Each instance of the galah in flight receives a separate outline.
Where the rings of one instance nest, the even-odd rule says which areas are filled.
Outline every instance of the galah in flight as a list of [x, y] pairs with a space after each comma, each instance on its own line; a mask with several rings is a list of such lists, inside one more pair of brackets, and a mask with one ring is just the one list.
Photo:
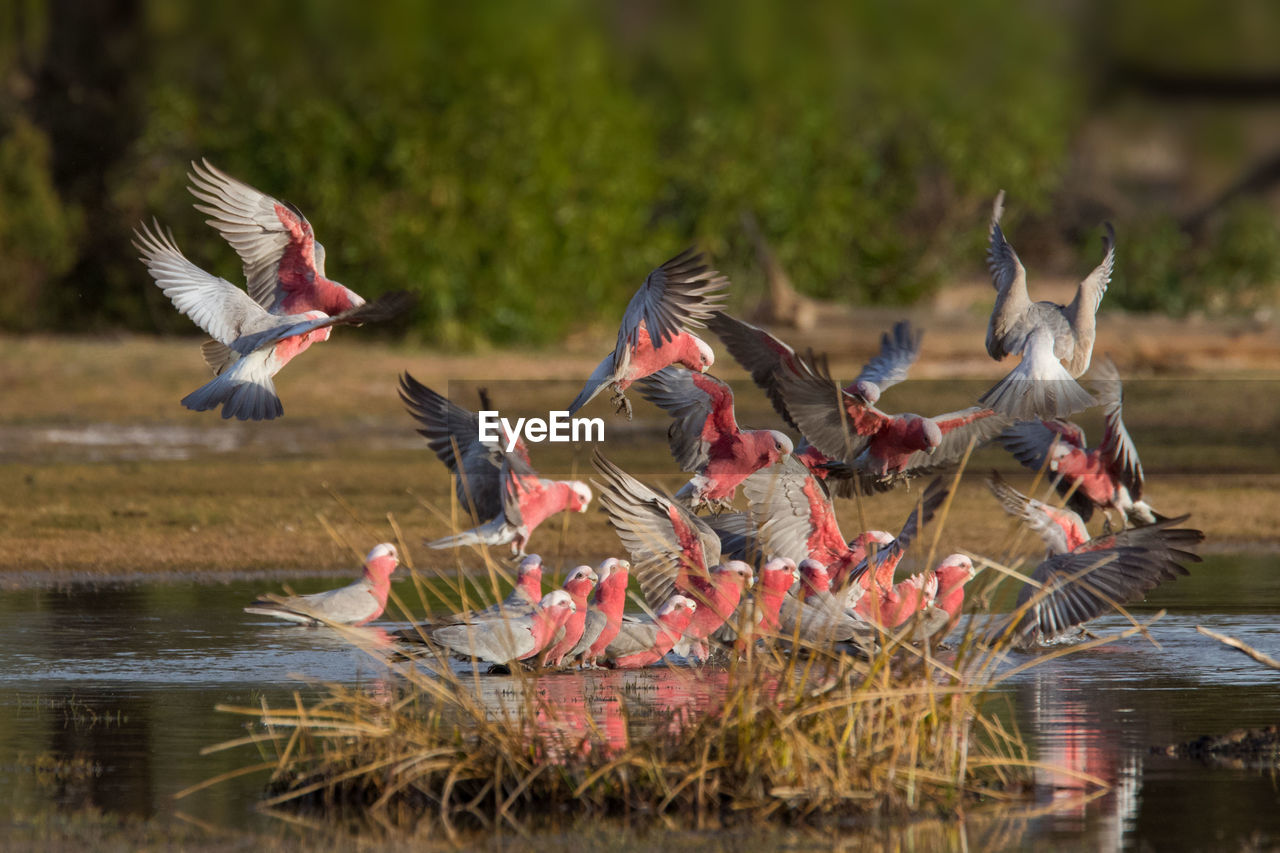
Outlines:
[[574, 414], [608, 386], [615, 392], [611, 404], [631, 418], [631, 404], [624, 392], [633, 382], [670, 365], [679, 364], [693, 371], [704, 372], [714, 364], [714, 355], [710, 347], [687, 329], [702, 326], [707, 317], [721, 306], [728, 279], [706, 265], [702, 255], [690, 249], [673, 258], [649, 274], [626, 308], [619, 331], [615, 349], [599, 364], [569, 408], [569, 414]]
[[779, 431], [740, 429], [734, 415], [732, 391], [727, 384], [711, 375], [668, 367], [636, 383], [643, 397], [666, 411], [675, 419], [668, 430], [671, 452], [681, 469], [695, 475], [675, 496], [694, 509], [707, 505], [717, 509], [728, 508], [739, 484], [754, 472], [772, 465], [794, 450], [791, 439]]
[[637, 668], [651, 665], [661, 660], [685, 634], [700, 607], [693, 599], [674, 593], [658, 608], [653, 617], [624, 617], [619, 633], [606, 649], [605, 656], [612, 667], [619, 668]]
[[432, 640], [463, 660], [474, 659], [501, 666], [535, 657], [552, 643], [557, 633], [576, 610], [571, 594], [562, 589], [553, 591], [544, 596], [533, 610], [522, 616], [496, 615], [433, 629], [429, 635]]
[[407, 293], [392, 293], [332, 315], [319, 310], [307, 310], [291, 314], [273, 314], [238, 287], [197, 267], [182, 254], [170, 233], [163, 233], [157, 223], [152, 230], [144, 224], [136, 231], [134, 245], [142, 254], [141, 259], [156, 283], [179, 310], [209, 334], [220, 350], [206, 344], [202, 351], [217, 377], [181, 400], [183, 406], [199, 412], [222, 406], [222, 417], [244, 420], [270, 420], [284, 413], [275, 389], [273, 378], [284, 365], [315, 342], [328, 339], [330, 327], [390, 319], [405, 309], [412, 299]]
[[[799, 432], [800, 428], [791, 415], [781, 391], [781, 374], [784, 369], [799, 369], [799, 357], [793, 348], [765, 330], [718, 311], [707, 322], [707, 326], [717, 335], [733, 357], [750, 373], [753, 380], [766, 394], [774, 408], [787, 424]], [[906, 379], [909, 369], [918, 356], [923, 333], [913, 331], [908, 321], [899, 321], [891, 332], [882, 334], [880, 352], [865, 364], [859, 376], [844, 389], [847, 393], [856, 395], [871, 404], [876, 403], [884, 390]], [[793, 453], [826, 487], [842, 497], [852, 497], [857, 477], [850, 476], [848, 467], [837, 462], [804, 440]]]
[[1098, 448], [1087, 449], [1084, 431], [1071, 421], [1020, 421], [1004, 431], [998, 439], [1025, 467], [1038, 471], [1046, 467], [1059, 493], [1067, 496], [1067, 504], [1086, 523], [1097, 508], [1106, 514], [1106, 526], [1110, 530], [1112, 509], [1119, 514], [1122, 528], [1131, 524], [1152, 524], [1161, 517], [1143, 500], [1144, 472], [1135, 445], [1122, 420], [1122, 386], [1116, 368], [1108, 357], [1094, 366], [1095, 386], [1104, 409], [1104, 436]]
[[289, 596], [264, 595], [245, 608], [245, 612], [273, 617], [305, 625], [318, 625], [328, 623], [362, 626], [384, 613], [390, 586], [390, 577], [398, 565], [397, 549], [390, 543], [383, 543], [374, 547], [366, 557], [362, 578], [346, 587], [313, 594]]
[[864, 493], [888, 490], [911, 477], [923, 475], [954, 464], [962, 458], [972, 441], [979, 447], [992, 439], [1010, 423], [988, 408], [973, 407], [933, 417], [925, 417], [910, 413], [887, 415], [860, 396], [839, 388], [831, 377], [825, 357], [808, 356], [781, 370], [781, 393], [806, 439], [825, 455], [848, 463], [858, 471]]
[[1044, 541], [1048, 556], [1067, 553], [1088, 540], [1090, 536], [1079, 514], [1068, 508], [1055, 507], [1029, 497], [1010, 486], [994, 470], [987, 480], [987, 485], [1000, 502], [1005, 512], [1023, 520]]
[[1056, 639], [1074, 627], [1087, 622], [1118, 606], [1138, 600], [1155, 586], [1188, 574], [1183, 562], [1200, 562], [1200, 556], [1187, 550], [1204, 540], [1203, 531], [1175, 527], [1189, 518], [1185, 515], [1089, 540], [1067, 553], [1051, 556], [1034, 568], [1019, 594], [1014, 612], [986, 632], [990, 642], [1009, 635], [1016, 647], [1027, 648]]
[[427, 438], [429, 446], [458, 479], [457, 490], [461, 505], [483, 522], [474, 528], [429, 542], [427, 546], [436, 549], [482, 544], [493, 545], [510, 544], [514, 554], [523, 554], [533, 532], [547, 517], [562, 511], [585, 512], [593, 498], [590, 487], [582, 481], [563, 481], [541, 478], [530, 464], [527, 451], [520, 442], [509, 452], [497, 444], [487, 445], [479, 441], [478, 416], [423, 385], [406, 372], [401, 378], [400, 394], [410, 413], [420, 425], [419, 432]]
[[978, 400], [981, 404], [1018, 419], [1064, 417], [1094, 404], [1093, 398], [1075, 381], [1090, 365], [1096, 330], [1096, 314], [1113, 272], [1115, 256], [1114, 228], [1106, 222], [1101, 263], [1080, 284], [1072, 302], [1065, 306], [1048, 301], [1031, 302], [1028, 294], [1025, 269], [999, 226], [1005, 194], [1002, 190], [995, 199], [989, 233], [988, 265], [997, 294], [985, 339], [989, 356], [998, 361], [1009, 355], [1020, 355], [1021, 363]]

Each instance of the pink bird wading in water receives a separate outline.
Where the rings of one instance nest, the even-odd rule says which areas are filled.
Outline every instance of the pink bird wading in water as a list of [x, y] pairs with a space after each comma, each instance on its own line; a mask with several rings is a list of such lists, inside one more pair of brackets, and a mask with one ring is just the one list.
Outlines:
[[614, 389], [612, 404], [631, 419], [631, 404], [624, 392], [633, 382], [672, 364], [680, 364], [694, 371], [703, 372], [714, 364], [714, 354], [706, 342], [689, 332], [687, 326], [702, 326], [705, 319], [721, 305], [728, 280], [706, 265], [701, 254], [690, 249], [673, 258], [651, 273], [626, 307], [619, 331], [615, 350], [599, 364], [569, 408], [570, 415], [575, 414], [606, 387]]
[[733, 614], [713, 636], [719, 643], [732, 643], [739, 654], [743, 654], [748, 646], [757, 640], [774, 638], [778, 636], [780, 612], [784, 601], [797, 576], [797, 565], [788, 558], [774, 557], [761, 566], [759, 579], [749, 595], [742, 598]]
[[628, 585], [630, 564], [626, 561], [608, 557], [597, 569], [599, 580], [591, 598], [581, 638], [567, 656], [570, 661], [578, 659], [587, 667], [594, 667], [620, 630]]
[[222, 406], [222, 418], [270, 420], [284, 413], [272, 379], [283, 366], [315, 342], [326, 340], [333, 325], [358, 325], [370, 321], [389, 319], [402, 311], [412, 300], [406, 293], [390, 294], [331, 316], [316, 309], [293, 314], [271, 314], [240, 288], [195, 266], [180, 252], [171, 234], [163, 234], [156, 223], [154, 232], [144, 224], [136, 231], [134, 244], [154, 281], [181, 312], [214, 338], [201, 349], [217, 378], [183, 398], [182, 405], [199, 412]]
[[657, 609], [654, 618], [644, 617], [624, 617], [621, 630], [605, 651], [605, 655], [611, 666], [618, 668], [636, 668], [649, 666], [661, 660], [687, 631], [700, 606], [693, 600], [675, 593]]
[[1145, 478], [1137, 449], [1122, 420], [1122, 385], [1114, 363], [1106, 357], [1094, 366], [1095, 388], [1104, 410], [1104, 436], [1098, 448], [1088, 449], [1083, 429], [1070, 421], [1022, 421], [1006, 429], [998, 439], [1024, 466], [1037, 471], [1046, 466], [1059, 493], [1067, 497], [1067, 505], [1086, 523], [1097, 508], [1105, 513], [1107, 530], [1111, 528], [1111, 510], [1118, 512], [1122, 529], [1130, 523], [1150, 524], [1162, 518], [1143, 499]]
[[524, 442], [517, 442], [512, 451], [479, 441], [479, 417], [419, 382], [406, 372], [401, 378], [400, 395], [431, 449], [457, 479], [456, 489], [460, 505], [482, 523], [471, 529], [426, 543], [434, 549], [484, 544], [491, 545], [510, 544], [514, 554], [522, 554], [534, 530], [548, 517], [562, 511], [585, 512], [593, 498], [589, 486], [581, 481], [562, 481], [543, 478], [532, 468]]
[[564, 591], [569, 593], [575, 606], [575, 611], [565, 622], [551, 645], [543, 652], [542, 659], [543, 666], [560, 667], [581, 639], [588, 614], [588, 599], [597, 583], [598, 575], [588, 566], [583, 565], [576, 568], [567, 576], [563, 586]]
[[712, 376], [673, 368], [666, 368], [636, 383], [643, 397], [668, 412], [675, 419], [668, 431], [670, 447], [678, 465], [695, 476], [674, 496], [694, 509], [706, 505], [723, 509], [730, 505], [739, 484], [754, 472], [771, 465], [792, 453], [793, 446], [790, 438], [776, 430], [740, 430], [734, 416], [732, 391], [727, 384]]
[[937, 580], [937, 589], [933, 604], [948, 614], [948, 621], [940, 633], [944, 635], [951, 630], [959, 619], [964, 601], [964, 586], [975, 577], [976, 571], [970, 558], [961, 554], [952, 554], [942, 560], [933, 572]]
[[652, 606], [677, 592], [697, 602], [698, 611], [676, 651], [704, 661], [709, 654], [707, 640], [733, 613], [744, 589], [750, 585], [752, 572], [748, 564], [733, 560], [720, 566], [720, 539], [706, 523], [677, 501], [642, 484], [605, 458], [597, 450], [592, 462], [603, 477], [601, 503], [620, 539], [629, 552], [646, 601]]
[[989, 233], [988, 264], [997, 294], [987, 331], [986, 346], [990, 357], [999, 361], [1010, 355], [1020, 355], [1021, 363], [978, 400], [981, 404], [1018, 419], [1063, 417], [1091, 406], [1095, 400], [1074, 380], [1089, 368], [1096, 331], [1096, 314], [1113, 272], [1115, 256], [1114, 229], [1106, 222], [1103, 260], [1080, 284], [1072, 302], [1065, 306], [1047, 301], [1031, 302], [1027, 291], [1026, 270], [1000, 228], [1004, 197], [1002, 190], [995, 199]]
[[546, 595], [531, 611], [521, 616], [499, 615], [475, 618], [467, 622], [438, 628], [429, 632], [430, 639], [462, 659], [484, 661], [501, 667], [516, 661], [528, 660], [546, 649], [554, 640], [556, 634], [573, 614], [576, 608], [570, 594], [564, 590], [554, 590]]
[[804, 645], [815, 648], [824, 648], [837, 643], [852, 642], [866, 650], [873, 647], [873, 627], [850, 609], [844, 597], [833, 595], [830, 588], [830, 578], [825, 568], [817, 560], [805, 559], [798, 567], [801, 579], [799, 593], [786, 595], [779, 614], [779, 634], [784, 639], [797, 638]]
[[363, 577], [359, 580], [342, 588], [308, 595], [286, 596], [264, 595], [243, 610], [248, 613], [270, 616], [305, 625], [332, 623], [358, 626], [366, 624], [381, 615], [384, 611], [390, 588], [390, 577], [398, 565], [398, 557], [395, 545], [383, 543], [374, 547], [365, 558]]

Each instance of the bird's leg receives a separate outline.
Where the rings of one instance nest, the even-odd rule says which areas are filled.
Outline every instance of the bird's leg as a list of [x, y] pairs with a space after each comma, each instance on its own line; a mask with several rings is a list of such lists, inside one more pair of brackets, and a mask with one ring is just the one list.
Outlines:
[[622, 390], [615, 390], [615, 393], [611, 400], [611, 404], [615, 407], [615, 413], [625, 413], [628, 421], [632, 420], [633, 414], [631, 402]]

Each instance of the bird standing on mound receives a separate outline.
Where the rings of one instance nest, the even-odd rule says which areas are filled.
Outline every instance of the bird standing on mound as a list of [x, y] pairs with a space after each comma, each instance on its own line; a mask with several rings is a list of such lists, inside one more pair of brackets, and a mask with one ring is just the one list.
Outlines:
[[999, 226], [1004, 197], [1002, 190], [995, 200], [989, 235], [988, 263], [997, 295], [985, 340], [989, 356], [998, 361], [1013, 353], [1022, 357], [1020, 364], [978, 401], [1003, 414], [1022, 419], [1064, 417], [1094, 404], [1093, 398], [1074, 380], [1089, 368], [1095, 336], [1096, 313], [1113, 272], [1115, 254], [1114, 230], [1108, 222], [1105, 227], [1103, 260], [1080, 284], [1072, 302], [1065, 306], [1047, 301], [1031, 302], [1027, 290], [1026, 271]]
[[349, 585], [338, 589], [308, 595], [286, 596], [264, 595], [243, 609], [248, 613], [270, 616], [305, 625], [332, 623], [360, 626], [375, 619], [384, 612], [390, 587], [389, 579], [399, 563], [395, 546], [389, 542], [374, 546], [365, 559], [363, 578]]
[[614, 351], [599, 364], [568, 409], [571, 416], [607, 387], [614, 389], [612, 404], [631, 419], [631, 404], [624, 392], [632, 383], [669, 365], [680, 364], [691, 370], [704, 372], [714, 364], [714, 355], [708, 344], [687, 330], [688, 326], [702, 326], [709, 315], [720, 307], [728, 280], [705, 264], [701, 255], [690, 248], [650, 273], [625, 310]]

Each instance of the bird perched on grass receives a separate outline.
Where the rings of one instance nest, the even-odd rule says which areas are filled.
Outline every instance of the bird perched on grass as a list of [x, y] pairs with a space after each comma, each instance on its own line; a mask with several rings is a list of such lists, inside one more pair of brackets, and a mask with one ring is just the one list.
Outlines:
[[987, 331], [986, 346], [990, 357], [998, 361], [1009, 355], [1020, 355], [1021, 363], [979, 399], [980, 404], [1019, 419], [1064, 417], [1093, 405], [1093, 398], [1074, 380], [1089, 368], [1095, 336], [1095, 316], [1113, 272], [1115, 256], [1114, 228], [1105, 223], [1103, 260], [1080, 284], [1072, 302], [1065, 306], [1047, 301], [1031, 302], [1027, 291], [1026, 271], [1000, 227], [1004, 196], [1002, 190], [995, 200], [989, 232], [988, 263], [997, 295]]
[[611, 402], [618, 412], [624, 411], [631, 420], [631, 403], [624, 393], [632, 383], [669, 365], [680, 364], [693, 371], [704, 372], [714, 364], [714, 355], [710, 347], [687, 329], [702, 326], [706, 318], [722, 304], [728, 279], [706, 265], [701, 254], [689, 248], [650, 273], [625, 310], [614, 350], [599, 364], [569, 408], [569, 414], [574, 414], [608, 386], [615, 392]]
[[269, 616], [304, 625], [318, 625], [328, 623], [362, 626], [384, 613], [390, 588], [390, 577], [399, 564], [395, 546], [389, 542], [374, 546], [365, 559], [363, 574], [360, 580], [341, 588], [313, 594], [288, 596], [264, 595], [245, 608], [246, 613]]

